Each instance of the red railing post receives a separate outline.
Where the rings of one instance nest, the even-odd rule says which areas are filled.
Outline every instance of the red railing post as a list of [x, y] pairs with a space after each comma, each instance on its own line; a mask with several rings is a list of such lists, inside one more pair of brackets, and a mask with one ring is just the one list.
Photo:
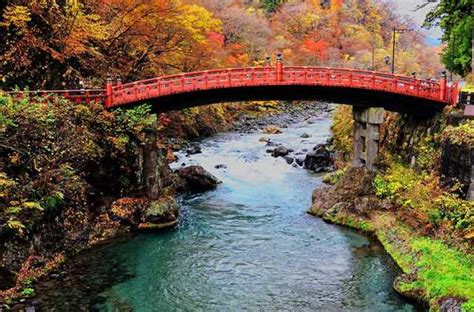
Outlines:
[[283, 80], [283, 67], [282, 54], [280, 53], [277, 54], [276, 72], [276, 78], [277, 82], [282, 82]]
[[446, 101], [447, 91], [447, 81], [446, 76], [447, 75], [443, 74], [440, 80], [440, 100], [445, 101]]
[[107, 108], [109, 108], [113, 106], [113, 83], [111, 77], [107, 78], [105, 86], [106, 95], [105, 106]]
[[420, 80], [416, 79], [415, 82], [415, 95], [418, 97], [420, 93]]

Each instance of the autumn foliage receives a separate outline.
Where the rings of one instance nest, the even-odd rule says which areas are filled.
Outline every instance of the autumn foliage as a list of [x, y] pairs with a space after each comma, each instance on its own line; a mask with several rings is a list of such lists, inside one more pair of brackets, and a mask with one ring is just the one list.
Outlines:
[[[183, 0], [48, 0], [16, 1], [8, 0], [0, 3], [0, 88], [27, 87], [34, 89], [92, 87], [102, 87], [105, 78], [111, 76], [127, 81], [155, 77], [160, 75], [202, 69], [263, 64], [265, 57], [282, 51], [287, 64], [332, 66], [364, 69], [372, 68], [383, 71], [389, 69], [383, 58], [391, 53], [391, 27], [417, 28], [412, 23], [397, 16], [389, 3], [376, 0], [331, 1], [331, 6], [322, 5], [320, 0], [303, 1]], [[415, 71], [422, 77], [433, 77], [440, 68], [437, 49], [425, 46], [423, 35], [417, 30], [398, 37], [397, 66], [400, 73], [409, 74]]]

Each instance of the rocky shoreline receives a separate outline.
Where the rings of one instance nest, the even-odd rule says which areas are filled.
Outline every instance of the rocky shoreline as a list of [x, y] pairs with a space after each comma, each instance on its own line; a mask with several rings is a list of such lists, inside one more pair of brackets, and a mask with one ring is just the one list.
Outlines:
[[[21, 282], [14, 287], [3, 291], [1, 295], [3, 304], [8, 307], [16, 302], [20, 304], [19, 308], [28, 308], [24, 298], [34, 298], [34, 285], [46, 281], [59, 272], [66, 272], [63, 268], [68, 267], [70, 258], [79, 252], [114, 241], [121, 237], [126, 237], [136, 232], [147, 231], [157, 231], [172, 228], [178, 224], [180, 209], [175, 197], [176, 193], [205, 191], [216, 187], [220, 182], [202, 167], [194, 166], [180, 168], [174, 172], [168, 166], [169, 161], [164, 148], [154, 156], [158, 165], [156, 169], [157, 182], [160, 189], [158, 198], [139, 197], [135, 198], [127, 197], [114, 200], [105, 197], [95, 213], [94, 222], [81, 229], [85, 238], [81, 243], [77, 244], [72, 253], [50, 254], [49, 260], [45, 258], [40, 269], [32, 269], [33, 263], [38, 263], [38, 258], [31, 258], [32, 263], [26, 262], [22, 265]], [[279, 125], [283, 131], [289, 124], [305, 121], [311, 123], [318, 119], [328, 118], [332, 108], [328, 103], [284, 103], [276, 110], [256, 114], [242, 115], [228, 130], [244, 133], [261, 131], [272, 125]], [[200, 153], [199, 141], [175, 145], [175, 140], [171, 140], [164, 146], [171, 146], [175, 150], [185, 150], [187, 154]], [[35, 301], [26, 300], [30, 303]]]

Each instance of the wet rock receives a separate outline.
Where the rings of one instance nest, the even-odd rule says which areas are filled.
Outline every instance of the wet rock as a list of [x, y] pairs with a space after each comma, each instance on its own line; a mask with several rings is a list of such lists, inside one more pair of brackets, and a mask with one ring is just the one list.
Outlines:
[[195, 191], [204, 191], [214, 189], [221, 181], [216, 177], [210, 173], [200, 166], [190, 166], [178, 169], [177, 172], [180, 178], [183, 180], [185, 185], [182, 188]]
[[193, 145], [189, 148], [186, 150], [187, 155], [192, 155], [202, 153], [202, 150], [200, 146], [196, 144]]
[[154, 201], [152, 201], [146, 209], [143, 216], [143, 221], [146, 223], [157, 224], [161, 224], [173, 222], [177, 220], [179, 216], [179, 206], [175, 198], [170, 196], [166, 196]]
[[330, 153], [323, 144], [319, 144], [312, 150], [314, 151], [307, 154], [304, 163], [304, 167], [309, 170], [311, 170], [317, 173], [323, 172], [334, 171], [333, 165], [333, 161]]
[[305, 157], [303, 156], [299, 156], [295, 157], [295, 162], [298, 166], [302, 167], [304, 164]]
[[266, 149], [266, 153], [273, 153], [273, 149]]
[[228, 168], [227, 165], [223, 164], [219, 164], [214, 167], [217, 169], [227, 169]]
[[[375, 188], [373, 184], [375, 173], [371, 172], [366, 172], [365, 168], [349, 168], [341, 178], [334, 186], [327, 188], [321, 188], [314, 191], [312, 196], [313, 204], [309, 212], [311, 214], [320, 216], [331, 215], [341, 210], [341, 206], [333, 207], [338, 203], [345, 203], [343, 209], [353, 209], [357, 198], [369, 195], [375, 196]], [[364, 202], [358, 202], [359, 210], [366, 211], [366, 209], [360, 206]]]
[[277, 146], [272, 152], [272, 156], [275, 157], [285, 156], [288, 155], [289, 151], [286, 147], [282, 146]]
[[305, 132], [306, 133], [304, 133], [299, 137], [304, 138], [311, 138], [312, 136], [312, 135]]
[[261, 137], [259, 140], [259, 142], [266, 142], [266, 143], [270, 142], [270, 138], [266, 137]]
[[281, 134], [282, 132], [283, 131], [279, 128], [275, 126], [271, 126], [271, 125], [264, 128], [263, 133], [268, 134]]
[[266, 146], [280, 146], [281, 144], [280, 143], [276, 143], [272, 141], [268, 141], [266, 144]]

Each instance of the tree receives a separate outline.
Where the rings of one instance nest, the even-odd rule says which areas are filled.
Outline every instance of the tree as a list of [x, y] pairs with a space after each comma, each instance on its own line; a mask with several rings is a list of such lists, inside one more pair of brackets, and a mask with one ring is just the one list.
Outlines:
[[281, 4], [282, 4], [283, 0], [261, 0], [261, 4], [265, 10], [269, 13], [272, 13], [276, 11]]
[[[76, 1], [44, 1], [40, 0], [24, 1], [17, 1], [7, 0], [3, 5], [0, 18], [0, 74], [0, 86], [12, 87], [16, 84], [23, 86], [29, 86], [33, 88], [56, 87], [62, 87], [73, 79], [74, 73], [79, 66], [76, 61], [87, 54], [91, 54], [95, 52], [89, 49], [89, 42], [104, 39], [104, 26], [99, 16], [86, 8], [86, 0], [83, 4]], [[69, 66], [74, 62], [76, 66]]]
[[442, 54], [442, 61], [448, 70], [465, 77], [472, 69], [472, 31], [473, 27], [472, 8], [472, 0], [441, 0], [438, 4], [427, 16], [425, 22], [425, 27], [431, 27], [440, 26], [444, 31], [442, 40], [446, 45]]

